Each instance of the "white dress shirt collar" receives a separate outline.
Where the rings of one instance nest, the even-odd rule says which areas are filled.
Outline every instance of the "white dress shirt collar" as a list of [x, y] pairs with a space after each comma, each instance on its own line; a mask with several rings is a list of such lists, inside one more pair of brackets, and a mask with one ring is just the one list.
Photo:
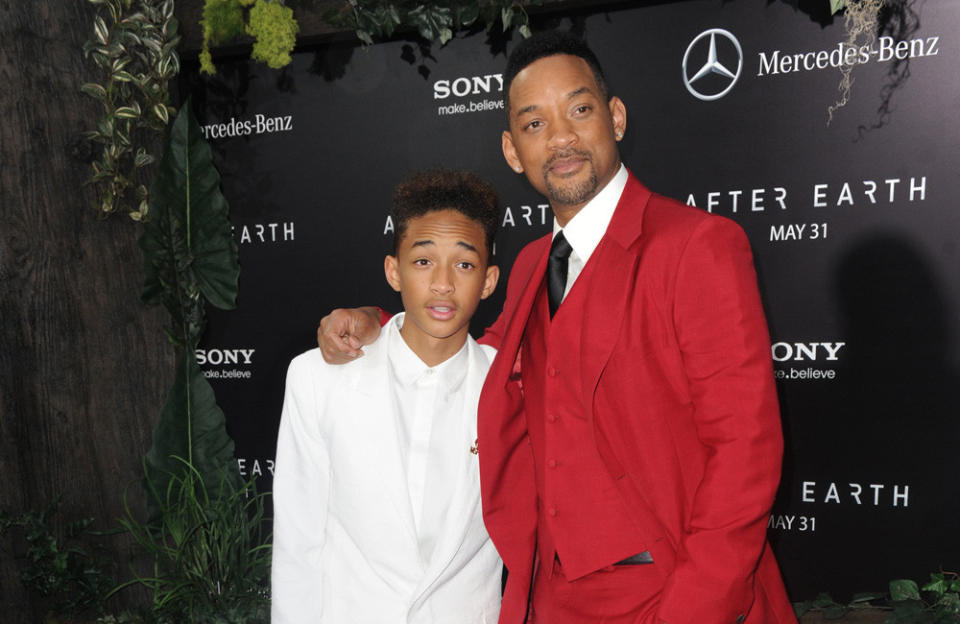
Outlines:
[[605, 233], [608, 227], [627, 182], [629, 176], [626, 167], [621, 163], [620, 168], [608, 184], [575, 215], [562, 229], [554, 219], [553, 233], [554, 237], [561, 229], [582, 265], [585, 265]]
[[445, 393], [455, 392], [464, 380], [467, 368], [468, 356], [466, 340], [458, 352], [443, 362], [433, 367], [426, 365], [408, 345], [400, 333], [404, 321], [405, 313], [399, 313], [391, 318], [384, 329], [388, 334], [388, 349], [391, 368], [395, 377], [402, 385], [407, 386], [420, 382], [433, 384], [438, 382]]

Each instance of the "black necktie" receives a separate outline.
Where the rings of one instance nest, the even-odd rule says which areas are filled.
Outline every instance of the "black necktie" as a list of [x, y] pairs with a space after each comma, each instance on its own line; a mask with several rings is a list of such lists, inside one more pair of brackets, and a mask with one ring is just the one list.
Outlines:
[[561, 230], [553, 240], [550, 251], [547, 273], [549, 307], [551, 320], [562, 301], [566, 286], [568, 270], [568, 259], [572, 249]]

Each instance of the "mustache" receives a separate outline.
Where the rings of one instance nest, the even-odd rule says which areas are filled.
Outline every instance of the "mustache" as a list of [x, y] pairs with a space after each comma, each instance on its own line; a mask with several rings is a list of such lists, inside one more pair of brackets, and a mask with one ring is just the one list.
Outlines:
[[588, 161], [592, 161], [591, 153], [570, 148], [556, 151], [545, 163], [544, 166], [544, 171], [548, 170], [554, 164], [559, 160], [563, 160], [573, 157], [578, 157]]

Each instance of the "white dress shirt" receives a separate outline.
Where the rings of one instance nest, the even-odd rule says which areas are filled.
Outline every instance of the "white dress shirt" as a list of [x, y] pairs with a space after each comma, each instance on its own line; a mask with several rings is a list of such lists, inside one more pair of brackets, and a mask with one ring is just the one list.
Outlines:
[[424, 563], [429, 562], [436, 540], [444, 521], [455, 483], [455, 473], [449, 469], [463, 451], [457, 443], [463, 417], [475, 419], [475, 406], [471, 415], [463, 415], [464, 397], [459, 390], [466, 374], [467, 360], [466, 344], [454, 355], [437, 366], [428, 367], [408, 346], [400, 333], [404, 317], [402, 313], [392, 318], [384, 329], [388, 333], [391, 387], [399, 419], [398, 426], [400, 453], [406, 468], [406, 478], [415, 526]]
[[568, 273], [564, 297], [569, 293], [574, 283], [607, 230], [628, 179], [628, 171], [621, 162], [619, 170], [605, 187], [592, 199], [562, 228], [554, 218], [553, 237], [561, 230], [572, 249], [568, 263]]

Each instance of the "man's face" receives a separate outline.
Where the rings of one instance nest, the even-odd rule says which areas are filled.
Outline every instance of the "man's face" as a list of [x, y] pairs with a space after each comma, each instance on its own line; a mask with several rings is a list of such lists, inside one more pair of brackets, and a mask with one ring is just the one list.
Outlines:
[[495, 288], [499, 274], [498, 267], [489, 266], [483, 226], [454, 210], [440, 210], [410, 220], [398, 246], [397, 255], [385, 258], [385, 274], [391, 286], [400, 292], [406, 314], [401, 332], [408, 345], [430, 366], [440, 362], [428, 361], [430, 354], [441, 354], [442, 360], [456, 353], [466, 336], [471, 318], [480, 300], [489, 296]]
[[625, 129], [626, 115], [623, 103], [615, 97], [606, 102], [589, 65], [579, 57], [560, 54], [539, 59], [526, 67], [514, 78], [510, 88], [509, 130], [503, 133], [502, 141], [503, 153], [509, 165], [516, 171], [523, 171], [533, 186], [548, 198], [562, 226], [605, 186], [616, 173], [620, 163], [617, 142]]

